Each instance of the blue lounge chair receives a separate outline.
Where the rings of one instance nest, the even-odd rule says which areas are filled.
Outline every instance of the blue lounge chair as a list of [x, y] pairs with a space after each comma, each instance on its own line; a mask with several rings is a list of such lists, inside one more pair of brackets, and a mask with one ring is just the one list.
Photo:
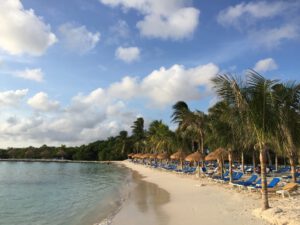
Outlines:
[[[273, 188], [279, 183], [281, 179], [277, 177], [273, 178], [267, 186], [267, 188]], [[262, 188], [261, 183], [260, 185], [256, 185], [255, 188], [257, 189], [261, 189]]]
[[234, 183], [233, 186], [244, 186], [246, 187], [251, 185], [257, 180], [258, 176], [257, 174], [252, 174], [252, 175], [248, 180], [244, 181], [239, 181]]
[[[233, 175], [232, 179], [233, 177], [233, 181], [235, 181], [240, 180], [243, 175], [243, 173], [239, 172], [234, 172]], [[226, 177], [222, 179], [223, 182], [230, 181], [230, 177]]]
[[[222, 177], [220, 176], [213, 176], [212, 179], [214, 180], [218, 180], [222, 179]], [[226, 171], [223, 175], [223, 179], [225, 176], [226, 178], [229, 174], [229, 171]]]

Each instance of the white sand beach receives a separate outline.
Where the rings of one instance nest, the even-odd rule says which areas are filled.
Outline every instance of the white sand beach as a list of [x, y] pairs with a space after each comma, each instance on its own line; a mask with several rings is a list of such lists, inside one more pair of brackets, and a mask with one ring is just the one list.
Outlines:
[[[152, 225], [156, 224], [189, 225], [201, 224], [206, 225], [227, 225], [238, 224], [249, 225], [270, 224], [265, 221], [252, 215], [253, 210], [260, 207], [260, 196], [243, 194], [220, 186], [207, 183], [207, 180], [201, 179], [196, 179], [145, 167], [145, 166], [125, 161], [121, 163], [142, 175], [144, 180], [154, 185], [158, 188], [152, 197], [143, 201], [143, 194], [153, 195], [153, 193], [147, 193], [144, 187], [144, 192], [132, 192], [130, 198], [124, 205], [121, 210], [116, 216], [113, 221], [113, 225]], [[158, 205], [157, 202], [161, 197], [165, 198]]]

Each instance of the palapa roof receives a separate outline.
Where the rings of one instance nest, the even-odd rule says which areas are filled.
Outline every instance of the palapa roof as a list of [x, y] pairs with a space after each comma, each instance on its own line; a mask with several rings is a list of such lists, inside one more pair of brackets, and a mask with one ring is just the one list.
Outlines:
[[141, 158], [144, 159], [146, 159], [150, 157], [152, 155], [149, 153], [144, 153], [146, 154], [142, 154]]
[[180, 150], [170, 156], [170, 158], [175, 160], [184, 159], [186, 155], [182, 150]]
[[191, 162], [193, 161], [198, 162], [203, 160], [203, 156], [202, 153], [201, 153], [198, 151], [197, 151], [193, 153], [188, 155], [185, 159], [187, 161]]
[[158, 155], [159, 154], [150, 154], [149, 158], [152, 159], [156, 159]]
[[205, 158], [206, 161], [211, 161], [219, 159], [221, 159], [228, 156], [228, 152], [223, 148], [219, 148], [214, 151], [208, 154]]
[[157, 159], [161, 160], [166, 159], [168, 159], [168, 154], [164, 152], [165, 153], [161, 153], [157, 155]]
[[136, 153], [138, 154], [135, 154], [131, 157], [134, 158], [140, 158], [142, 154], [140, 153]]

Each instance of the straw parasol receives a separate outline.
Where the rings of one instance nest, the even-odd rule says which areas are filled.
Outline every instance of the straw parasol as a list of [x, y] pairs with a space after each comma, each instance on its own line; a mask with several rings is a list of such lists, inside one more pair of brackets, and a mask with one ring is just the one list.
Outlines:
[[161, 160], [168, 159], [168, 157], [167, 153], [163, 152], [165, 153], [161, 153], [157, 155], [157, 159]]
[[141, 153], [136, 153], [138, 154], [134, 154], [132, 157], [132, 158], [136, 158], [137, 159], [141, 157]]
[[176, 160], [183, 160], [184, 159], [186, 155], [185, 154], [183, 151], [180, 150], [170, 156], [171, 159]]
[[131, 157], [135, 154], [134, 153], [130, 153], [129, 155], [128, 153], [128, 158], [133, 158]]
[[145, 159], [149, 158], [150, 153], [149, 155], [149, 153], [146, 153], [141, 155], [141, 159]]
[[198, 151], [197, 151], [193, 153], [188, 155], [185, 159], [186, 161], [191, 162], [198, 162], [202, 161], [203, 157], [203, 155]]
[[159, 154], [151, 154], [149, 158], [152, 159], [156, 159], [158, 155]]
[[223, 159], [228, 156], [228, 152], [223, 148], [219, 148], [217, 149], [206, 156], [205, 159], [206, 161], [210, 161]]

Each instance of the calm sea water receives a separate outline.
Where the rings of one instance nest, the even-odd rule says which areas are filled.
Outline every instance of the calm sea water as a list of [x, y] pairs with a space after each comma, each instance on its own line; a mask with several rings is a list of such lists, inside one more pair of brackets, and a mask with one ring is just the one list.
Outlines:
[[129, 171], [123, 168], [113, 165], [85, 163], [43, 163], [35, 162], [31, 163], [25, 162], [0, 162], [0, 225], [91, 225], [100, 222], [115, 211], [120, 206], [121, 200], [129, 180]]

